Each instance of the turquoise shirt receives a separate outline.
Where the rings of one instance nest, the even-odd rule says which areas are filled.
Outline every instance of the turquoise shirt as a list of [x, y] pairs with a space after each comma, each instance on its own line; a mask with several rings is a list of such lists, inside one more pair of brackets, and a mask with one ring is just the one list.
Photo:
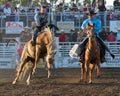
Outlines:
[[88, 23], [92, 24], [90, 23], [94, 24], [93, 23], [95, 24], [94, 28], [97, 35], [99, 34], [102, 26], [101, 25], [101, 21], [97, 18], [95, 17], [92, 19], [89, 18], [84, 21], [81, 27], [83, 30], [87, 25]]

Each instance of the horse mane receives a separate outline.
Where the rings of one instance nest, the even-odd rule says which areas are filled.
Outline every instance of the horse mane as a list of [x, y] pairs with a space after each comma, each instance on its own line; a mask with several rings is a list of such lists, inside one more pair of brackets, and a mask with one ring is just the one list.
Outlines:
[[53, 36], [51, 31], [49, 27], [46, 28], [48, 32], [50, 37], [50, 41], [53, 41]]

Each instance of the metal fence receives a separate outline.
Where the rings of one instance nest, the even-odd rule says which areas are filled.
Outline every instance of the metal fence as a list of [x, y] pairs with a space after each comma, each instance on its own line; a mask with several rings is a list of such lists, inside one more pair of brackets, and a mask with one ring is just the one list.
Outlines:
[[[80, 67], [80, 63], [79, 63], [77, 58], [73, 58], [69, 56], [69, 52], [73, 46], [73, 45], [77, 43], [78, 42], [60, 42], [57, 40], [59, 42], [55, 42], [57, 43], [57, 49], [58, 47], [57, 53], [55, 57], [55, 64], [56, 68], [60, 68], [64, 67], [68, 68], [72, 67], [70, 68], [78, 68]], [[16, 66], [16, 62], [15, 64], [17, 57], [17, 45], [13, 43], [11, 43], [7, 46], [9, 47], [6, 47], [6, 43], [0, 43], [0, 68], [15, 68]], [[113, 60], [110, 55], [106, 52], [106, 60], [108, 61], [102, 64], [101, 63], [101, 67], [120, 67], [120, 42], [105, 42], [107, 46], [108, 46], [110, 50], [115, 56], [115, 57]]]
[[[68, 67], [66, 68], [73, 67], [71, 68], [78, 67], [76, 68], [80, 67], [80, 63], [78, 61], [79, 58], [73, 58], [69, 56], [69, 52], [73, 46], [73, 45], [77, 43], [78, 42], [59, 42], [58, 45], [58, 50], [57, 54], [58, 52], [57, 57], [55, 60], [56, 60], [56, 64], [58, 64], [58, 67]], [[113, 54], [115, 55], [115, 56], [114, 60], [107, 51], [106, 53], [106, 57], [105, 55], [107, 61], [108, 62], [106, 62], [102, 64], [101, 63], [101, 67], [120, 67], [120, 42], [105, 42], [105, 43]], [[79, 41], [78, 43], [80, 43]]]
[[[49, 19], [49, 23], [50, 21], [54, 24], [57, 25], [57, 22], [60, 21], [74, 21], [74, 24], [75, 28], [80, 29], [80, 27], [82, 23], [87, 17], [86, 13], [84, 12], [50, 12], [52, 13], [48, 13]], [[31, 27], [32, 23], [33, 21], [34, 23], [34, 13], [22, 13], [18, 15], [13, 15], [15, 14], [8, 16], [6, 16], [2, 13], [0, 13], [0, 29], [1, 31], [5, 29], [5, 26], [6, 22], [10, 21], [15, 22], [17, 22], [22, 21], [24, 25], [24, 26], [28, 26]], [[109, 28], [109, 20], [110, 20], [109, 18], [110, 12], [108, 11], [100, 13], [99, 14], [98, 12], [97, 17], [101, 19], [102, 23], [102, 26], [105, 28]]]

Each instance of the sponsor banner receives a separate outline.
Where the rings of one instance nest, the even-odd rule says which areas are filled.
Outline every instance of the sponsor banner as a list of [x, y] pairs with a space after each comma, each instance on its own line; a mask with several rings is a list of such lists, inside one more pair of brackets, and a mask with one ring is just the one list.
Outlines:
[[120, 20], [116, 20], [118, 21], [110, 21], [110, 31], [117, 32], [118, 32], [119, 29], [120, 31]]
[[73, 29], [74, 29], [74, 22], [72, 21], [67, 21], [63, 22], [57, 22], [57, 26], [60, 30], [61, 28], [60, 32], [59, 30], [58, 33], [61, 33], [61, 29], [62, 30], [66, 31], [64, 32], [66, 33], [70, 33], [70, 30]]
[[23, 22], [6, 22], [6, 34], [20, 34], [23, 30]]

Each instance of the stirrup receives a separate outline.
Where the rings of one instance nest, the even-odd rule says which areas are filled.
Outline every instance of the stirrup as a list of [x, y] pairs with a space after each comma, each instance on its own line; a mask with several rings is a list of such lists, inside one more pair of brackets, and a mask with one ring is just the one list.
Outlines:
[[84, 62], [84, 58], [82, 57], [80, 57], [79, 60], [79, 62], [83, 63]]

